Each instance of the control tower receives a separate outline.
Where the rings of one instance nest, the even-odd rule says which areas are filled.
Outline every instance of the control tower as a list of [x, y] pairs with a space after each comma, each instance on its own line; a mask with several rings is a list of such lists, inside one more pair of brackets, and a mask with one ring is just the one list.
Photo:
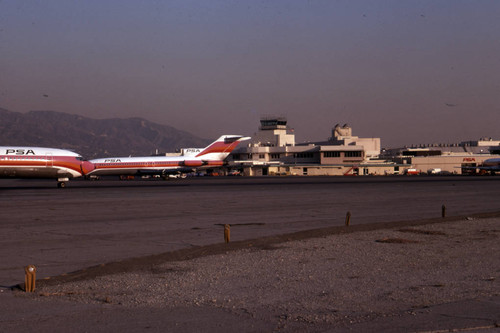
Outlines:
[[256, 146], [278, 147], [283, 146], [295, 146], [295, 137], [293, 133], [288, 129], [287, 124], [287, 119], [284, 117], [267, 116], [261, 118], [259, 130], [253, 138], [252, 142]]

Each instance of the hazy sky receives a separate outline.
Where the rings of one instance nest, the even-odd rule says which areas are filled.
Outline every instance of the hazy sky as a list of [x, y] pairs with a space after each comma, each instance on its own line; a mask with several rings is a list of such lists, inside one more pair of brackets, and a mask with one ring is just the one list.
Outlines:
[[500, 1], [422, 0], [366, 1], [304, 0], [244, 1], [192, 0], [165, 1], [45, 0], [0, 0], [0, 107], [13, 111], [52, 110], [102, 118], [137, 116], [185, 130], [204, 138], [215, 138], [222, 134], [254, 134], [263, 115], [282, 115], [287, 117], [298, 141], [327, 139], [335, 123], [352, 125], [354, 135], [365, 137], [380, 137], [385, 148], [415, 143], [452, 142], [488, 136], [500, 139]]

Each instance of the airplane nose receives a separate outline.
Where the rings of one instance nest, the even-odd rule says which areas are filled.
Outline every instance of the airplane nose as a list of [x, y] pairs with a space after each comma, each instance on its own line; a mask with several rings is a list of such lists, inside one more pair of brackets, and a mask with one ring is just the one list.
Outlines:
[[84, 176], [90, 172], [95, 169], [95, 167], [93, 163], [88, 161], [83, 161], [81, 164], [81, 168]]

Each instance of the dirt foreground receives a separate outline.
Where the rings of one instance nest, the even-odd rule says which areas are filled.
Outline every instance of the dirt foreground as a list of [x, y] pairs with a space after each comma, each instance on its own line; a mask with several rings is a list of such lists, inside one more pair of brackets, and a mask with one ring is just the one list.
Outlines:
[[325, 230], [301, 237], [305, 232], [274, 238], [216, 245], [103, 265], [47, 280], [37, 281], [37, 290], [33, 293], [1, 289], [0, 324], [2, 331], [16, 332], [35, 330], [39, 332], [60, 331], [112, 331], [245, 332], [282, 331], [286, 332], [401, 331], [420, 332], [457, 330], [500, 331], [500, 217], [486, 218], [469, 217], [438, 223], [414, 223], [380, 226], [373, 230], [338, 228], [338, 232]]

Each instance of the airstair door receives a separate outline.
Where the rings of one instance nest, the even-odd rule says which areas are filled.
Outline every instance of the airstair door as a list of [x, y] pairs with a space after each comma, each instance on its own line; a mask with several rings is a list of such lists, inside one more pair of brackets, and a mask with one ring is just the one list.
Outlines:
[[46, 154], [46, 167], [53, 167], [53, 157], [52, 153], [48, 152]]

